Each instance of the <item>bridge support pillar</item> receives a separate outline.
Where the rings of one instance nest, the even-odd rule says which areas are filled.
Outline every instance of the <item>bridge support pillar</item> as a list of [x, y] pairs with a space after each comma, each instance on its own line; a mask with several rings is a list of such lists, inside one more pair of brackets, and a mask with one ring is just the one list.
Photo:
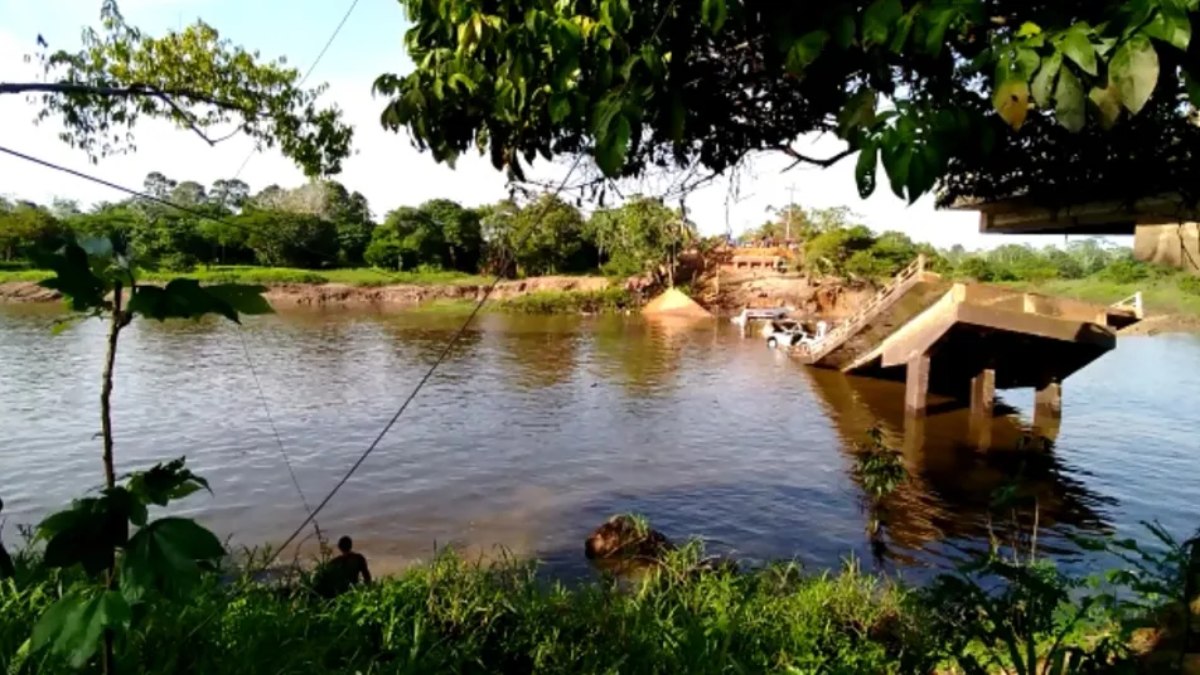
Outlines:
[[923, 415], [927, 407], [930, 368], [931, 362], [929, 354], [919, 354], [910, 358], [907, 364], [905, 404], [906, 413], [913, 415]]
[[1033, 422], [1033, 426], [1049, 439], [1056, 436], [1061, 423], [1062, 409], [1062, 384], [1056, 381], [1051, 381], [1038, 388], [1035, 395], [1035, 406]]
[[995, 391], [995, 371], [991, 369], [984, 369], [971, 380], [970, 401], [969, 434], [971, 441], [978, 449], [983, 450], [990, 448], [992, 440], [992, 427], [994, 415]]

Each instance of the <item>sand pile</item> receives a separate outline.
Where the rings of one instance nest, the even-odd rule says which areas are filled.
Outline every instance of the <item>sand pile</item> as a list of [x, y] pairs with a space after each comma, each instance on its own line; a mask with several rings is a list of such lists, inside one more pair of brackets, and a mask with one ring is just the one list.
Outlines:
[[642, 314], [648, 316], [659, 316], [701, 318], [711, 318], [711, 313], [682, 292], [674, 288], [667, 290], [652, 300], [643, 307]]

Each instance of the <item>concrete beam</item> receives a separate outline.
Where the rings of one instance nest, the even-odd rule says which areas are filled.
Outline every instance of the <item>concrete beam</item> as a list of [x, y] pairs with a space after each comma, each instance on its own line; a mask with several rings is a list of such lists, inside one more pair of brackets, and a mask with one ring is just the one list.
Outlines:
[[910, 358], [907, 364], [905, 404], [906, 413], [912, 415], [923, 415], [927, 407], [931, 360], [929, 354], [917, 354]]

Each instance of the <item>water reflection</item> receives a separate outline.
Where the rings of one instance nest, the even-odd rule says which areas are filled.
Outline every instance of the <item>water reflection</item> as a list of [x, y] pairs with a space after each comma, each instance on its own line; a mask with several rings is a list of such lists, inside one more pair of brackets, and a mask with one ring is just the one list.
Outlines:
[[[901, 450], [910, 478], [883, 502], [888, 538], [895, 550], [890, 553], [903, 558], [930, 555], [937, 557], [983, 548], [991, 535], [1002, 529], [1031, 532], [1035, 525], [1046, 534], [1040, 538], [1046, 552], [1064, 554], [1074, 550], [1065, 535], [1079, 531], [1104, 532], [1112, 528], [1107, 512], [1117, 505], [1114, 499], [1095, 493], [1076, 477], [1079, 473], [1064, 466], [1050, 447], [1046, 448], [1011, 409], [997, 404], [997, 416], [985, 421], [991, 446], [981, 451], [977, 446], [978, 432], [966, 406], [943, 402], [921, 418], [904, 414], [904, 384], [844, 376], [837, 372], [810, 370], [805, 373], [833, 419], [846, 448], [865, 441], [869, 428], [880, 427], [886, 446]], [[945, 543], [945, 548], [930, 544]]]

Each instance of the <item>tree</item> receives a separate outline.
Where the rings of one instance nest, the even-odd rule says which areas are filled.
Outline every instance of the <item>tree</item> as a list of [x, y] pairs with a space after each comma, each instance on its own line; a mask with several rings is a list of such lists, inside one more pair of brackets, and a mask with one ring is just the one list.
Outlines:
[[618, 208], [596, 211], [588, 221], [588, 238], [594, 243], [604, 263], [602, 268], [608, 273], [620, 276], [651, 274], [661, 283], [673, 278], [674, 256], [685, 246], [696, 238], [694, 226], [686, 221], [679, 213], [665, 206], [658, 199], [636, 196]]
[[506, 274], [537, 275], [578, 272], [596, 268], [599, 254], [595, 246], [584, 240], [585, 222], [578, 209], [554, 195], [547, 192], [523, 207], [508, 199], [483, 210], [482, 223], [488, 250], [487, 257], [489, 268]]
[[333, 224], [315, 216], [287, 212], [252, 209], [244, 212], [236, 218], [235, 223], [247, 232], [246, 244], [254, 253], [258, 262], [263, 265], [308, 268], [319, 268], [328, 262], [337, 250], [337, 232]]
[[263, 62], [256, 54], [222, 39], [216, 29], [202, 22], [155, 39], [126, 24], [114, 0], [103, 0], [101, 12], [101, 30], [85, 29], [81, 50], [37, 53], [45, 77], [41, 82], [0, 82], [0, 94], [40, 94], [42, 107], [37, 119], [60, 118], [64, 127], [62, 136], [68, 143], [85, 151], [93, 159], [134, 149], [131, 129], [142, 116], [169, 121], [214, 145], [240, 132], [252, 137], [259, 147], [277, 147], [310, 175], [335, 174], [348, 154], [353, 129], [343, 123], [336, 107], [319, 109], [315, 101], [325, 88], [300, 89], [300, 71], [286, 67], [282, 60]]
[[238, 213], [249, 198], [250, 189], [248, 185], [239, 179], [216, 179], [209, 190], [209, 199], [225, 211], [231, 213]]
[[[805, 263], [810, 269], [827, 274], [846, 275], [848, 263], [856, 253], [866, 251], [874, 245], [875, 237], [867, 227], [862, 225], [856, 225], [851, 227], [831, 229], [817, 236], [808, 242], [805, 249]], [[864, 266], [860, 258], [856, 266], [860, 269]], [[872, 277], [875, 271], [872, 267]]]
[[[912, 201], [939, 185], [946, 199], [1035, 193], [1040, 200], [1109, 188], [1106, 198], [1172, 187], [1188, 195], [1200, 176], [1200, 131], [1189, 124], [1187, 98], [1200, 102], [1199, 69], [1189, 49], [1200, 0], [1036, 0], [845, 0], [822, 5], [744, 0], [526, 3], [515, 0], [461, 0], [448, 12], [446, 3], [404, 0], [412, 24], [405, 41], [416, 68], [405, 75], [382, 74], [374, 90], [390, 97], [381, 117], [386, 127], [407, 129], [416, 144], [446, 162], [475, 147], [518, 176], [533, 157], [588, 152], [606, 177], [638, 176], [650, 167], [699, 165], [713, 172], [728, 170], [756, 151], [780, 151], [800, 163], [826, 166], [858, 152], [856, 178], [861, 195], [870, 195], [884, 178], [895, 193]], [[791, 145], [797, 137], [813, 132], [836, 134], [846, 143], [841, 151], [823, 159], [806, 156]], [[1152, 166], [1153, 184], [1135, 178]], [[1133, 157], [1137, 162], [1101, 161]]]
[[376, 228], [365, 254], [366, 260], [371, 266], [394, 270], [414, 269], [422, 265], [438, 265], [445, 247], [441, 232], [425, 212], [420, 209], [411, 207], [402, 207], [389, 213], [382, 224]]
[[477, 271], [482, 257], [483, 237], [479, 214], [475, 210], [465, 208], [452, 200], [439, 199], [428, 201], [421, 205], [420, 210], [428, 219], [432, 226], [440, 230], [444, 249], [441, 264], [444, 268], [473, 273]]
[[45, 208], [29, 202], [20, 202], [14, 205], [0, 201], [0, 253], [5, 261], [12, 261], [19, 255], [37, 247], [47, 245], [62, 235], [65, 231], [59, 220]]

